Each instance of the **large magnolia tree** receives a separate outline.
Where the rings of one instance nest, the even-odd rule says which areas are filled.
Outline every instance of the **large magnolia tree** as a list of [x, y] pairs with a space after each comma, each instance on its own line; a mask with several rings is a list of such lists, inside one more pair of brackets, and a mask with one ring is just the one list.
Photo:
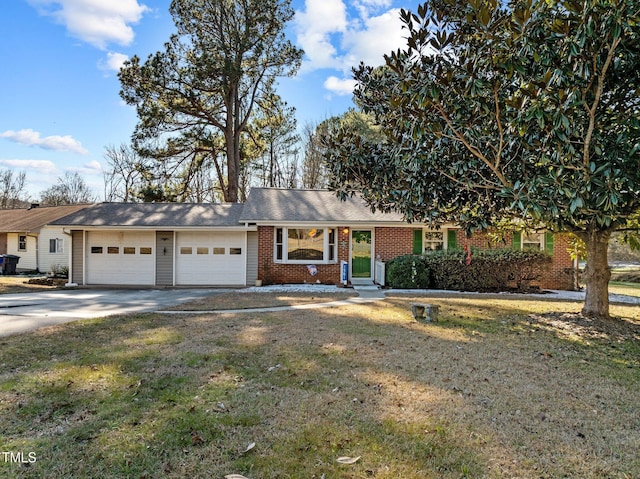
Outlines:
[[640, 209], [640, 0], [589, 0], [577, 1], [519, 0], [504, 2], [493, 0], [433, 0], [412, 13], [403, 10], [401, 16], [407, 31], [407, 48], [387, 55], [385, 66], [377, 68], [361, 65], [356, 71], [356, 103], [375, 118], [385, 134], [384, 142], [373, 142], [346, 127], [332, 137], [326, 160], [332, 175], [331, 186], [344, 196], [359, 190], [374, 208], [402, 211], [408, 219], [438, 223], [457, 221], [470, 230], [487, 228], [508, 217], [557, 231], [571, 231], [585, 242], [588, 256], [585, 276], [587, 291], [583, 314], [609, 316], [607, 246], [612, 231], [624, 228]]
[[[165, 45], [165, 50], [150, 56], [143, 64], [137, 56], [126, 62], [119, 75], [122, 87], [121, 96], [128, 104], [136, 106], [139, 119], [133, 138], [138, 154], [165, 162], [179, 162], [181, 171], [191, 171], [199, 165], [213, 162], [225, 201], [234, 202], [238, 200], [239, 178], [241, 170], [241, 137], [246, 130], [257, 100], [266, 87], [269, 91], [277, 77], [296, 74], [303, 52], [286, 39], [284, 30], [294, 13], [289, 0], [173, 0], [169, 7], [178, 31]], [[222, 151], [218, 145], [219, 135], [225, 139]]]

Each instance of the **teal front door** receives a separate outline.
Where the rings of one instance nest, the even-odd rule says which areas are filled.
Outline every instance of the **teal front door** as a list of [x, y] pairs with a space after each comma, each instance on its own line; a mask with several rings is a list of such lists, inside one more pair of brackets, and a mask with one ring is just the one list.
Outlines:
[[372, 234], [371, 230], [352, 230], [351, 237], [351, 274], [352, 278], [359, 278], [363, 279], [372, 277], [372, 268], [371, 264], [372, 256]]

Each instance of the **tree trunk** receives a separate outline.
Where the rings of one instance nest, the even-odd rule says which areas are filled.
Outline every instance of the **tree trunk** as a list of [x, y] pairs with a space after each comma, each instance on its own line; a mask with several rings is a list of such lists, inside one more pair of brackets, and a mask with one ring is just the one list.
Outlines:
[[587, 262], [585, 270], [584, 277], [586, 284], [586, 293], [585, 302], [581, 313], [586, 316], [609, 318], [609, 309], [608, 286], [611, 275], [608, 263], [608, 245], [611, 233], [611, 230], [592, 230], [579, 234], [579, 237], [585, 242], [587, 253]]
[[229, 130], [224, 132], [225, 140], [225, 149], [227, 160], [227, 181], [226, 188], [223, 189], [223, 198], [225, 202], [234, 203], [238, 202], [240, 167], [240, 154], [239, 135], [232, 129], [227, 129]]

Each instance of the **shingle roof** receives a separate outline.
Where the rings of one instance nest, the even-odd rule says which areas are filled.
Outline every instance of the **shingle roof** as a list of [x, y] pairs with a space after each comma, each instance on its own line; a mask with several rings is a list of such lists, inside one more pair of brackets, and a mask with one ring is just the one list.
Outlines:
[[341, 201], [334, 192], [326, 190], [300, 190], [269, 188], [252, 188], [240, 218], [244, 222], [359, 222], [363, 223], [372, 222], [402, 222], [402, 215], [395, 213], [372, 212], [369, 206], [359, 197], [349, 198], [345, 201]]
[[0, 232], [6, 233], [11, 232], [32, 232], [36, 231], [58, 219], [88, 207], [90, 205], [67, 205], [65, 206], [52, 206], [50, 207], [42, 206], [26, 209], [6, 209], [0, 210]]
[[54, 222], [53, 224], [68, 226], [111, 226], [134, 227], [205, 227], [240, 226], [240, 216], [243, 206], [242, 204], [204, 204], [182, 203], [100, 203]]

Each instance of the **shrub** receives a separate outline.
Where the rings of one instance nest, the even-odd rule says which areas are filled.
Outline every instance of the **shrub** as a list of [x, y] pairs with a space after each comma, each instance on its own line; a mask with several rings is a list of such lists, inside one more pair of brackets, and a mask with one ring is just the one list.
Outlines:
[[386, 271], [386, 283], [395, 288], [410, 289], [418, 289], [430, 287], [430, 283], [429, 272], [423, 257], [419, 255], [404, 255], [395, 258], [387, 262]]
[[465, 251], [447, 251], [424, 254], [427, 267], [431, 272], [431, 286], [435, 289], [450, 289], [466, 291], [504, 291], [510, 289], [511, 285], [520, 290], [528, 289], [531, 282], [539, 278], [544, 265], [551, 262], [550, 256], [542, 251], [518, 251], [506, 248], [504, 249], [472, 250], [472, 261], [467, 265]]
[[461, 250], [434, 251], [421, 255], [406, 255], [395, 258], [387, 263], [387, 283], [394, 288], [426, 288], [468, 291], [504, 291], [514, 288], [521, 290], [529, 289], [531, 282], [539, 278], [544, 266], [552, 261], [550, 256], [542, 251], [516, 251], [509, 249], [500, 249], [478, 250], [473, 249], [471, 262], [467, 264], [467, 253]]

